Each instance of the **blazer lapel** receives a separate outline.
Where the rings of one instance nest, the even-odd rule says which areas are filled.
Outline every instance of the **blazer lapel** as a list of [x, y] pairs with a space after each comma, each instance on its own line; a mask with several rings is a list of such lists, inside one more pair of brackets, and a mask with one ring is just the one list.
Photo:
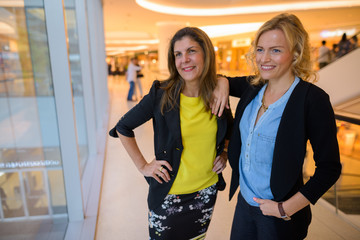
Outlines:
[[165, 121], [168, 127], [168, 129], [172, 129], [171, 130], [169, 134], [172, 134], [176, 140], [181, 142], [181, 137], [180, 118], [180, 113], [178, 105], [179, 107], [180, 105], [180, 96], [178, 96], [177, 101], [178, 106], [175, 107], [169, 111], [165, 111], [164, 114]]
[[274, 199], [278, 201], [284, 199], [285, 195], [289, 193], [290, 189], [285, 189], [282, 183], [284, 182], [288, 182], [287, 186], [294, 186], [296, 181], [298, 181], [298, 169], [302, 169], [302, 167], [306, 149], [306, 145], [305, 118], [305, 107], [306, 93], [310, 85], [307, 83], [301, 80], [294, 89], [284, 109], [279, 126], [275, 143], [270, 184]]

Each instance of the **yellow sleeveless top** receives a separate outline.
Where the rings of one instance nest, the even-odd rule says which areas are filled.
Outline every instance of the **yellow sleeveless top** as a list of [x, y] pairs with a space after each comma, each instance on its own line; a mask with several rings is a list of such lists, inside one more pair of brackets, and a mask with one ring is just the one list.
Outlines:
[[186, 194], [195, 192], [203, 189], [215, 184], [218, 180], [218, 175], [212, 171], [214, 161], [216, 157], [216, 145], [217, 123], [216, 117], [214, 115], [210, 120], [211, 112], [205, 110], [205, 107], [201, 97], [188, 97], [182, 94], [180, 96], [180, 124], [182, 137], [183, 149], [181, 160], [177, 176], [170, 190], [169, 194]]

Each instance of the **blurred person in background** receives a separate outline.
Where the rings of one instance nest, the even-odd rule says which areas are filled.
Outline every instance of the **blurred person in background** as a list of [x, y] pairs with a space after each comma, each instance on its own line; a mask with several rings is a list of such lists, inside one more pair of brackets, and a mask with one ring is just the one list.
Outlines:
[[345, 55], [349, 52], [351, 48], [351, 44], [347, 37], [346, 33], [345, 32], [342, 36], [342, 37], [338, 44], [337, 43], [338, 48], [336, 57], [337, 59]]
[[130, 62], [127, 68], [126, 77], [126, 78], [130, 85], [127, 98], [127, 101], [136, 101], [133, 99], [135, 84], [136, 79], [137, 81], [137, 71], [140, 71], [142, 67], [138, 66], [138, 59], [135, 57], [134, 57], [130, 59]]
[[331, 53], [330, 49], [326, 46], [326, 41], [324, 40], [320, 43], [322, 43], [321, 47], [319, 49], [318, 57], [319, 69], [323, 68], [324, 67], [330, 63], [331, 59]]

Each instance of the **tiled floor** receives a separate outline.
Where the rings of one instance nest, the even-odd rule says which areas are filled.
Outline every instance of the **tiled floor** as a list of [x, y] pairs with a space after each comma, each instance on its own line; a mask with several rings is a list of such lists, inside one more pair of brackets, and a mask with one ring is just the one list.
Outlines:
[[[147, 184], [142, 176], [137, 170], [118, 139], [108, 137], [107, 148], [103, 179], [100, 206], [96, 234], [96, 240], [109, 240], [116, 239], [137, 240], [148, 239], [147, 226], [147, 206], [146, 202], [147, 192]], [[320, 200], [315, 206], [312, 206], [313, 213], [313, 217], [307, 240], [317, 240], [321, 239], [332, 240], [348, 239], [351, 240], [360, 239], [360, 231], [343, 218], [335, 214], [331, 207], [324, 200]], [[229, 239], [232, 218], [236, 202], [234, 198], [230, 203], [228, 200], [228, 188], [223, 192], [219, 193], [212, 221], [207, 235], [206, 240], [224, 240]], [[120, 117], [127, 111], [137, 103], [125, 101], [128, 88], [128, 84], [123, 77], [109, 77], [109, 84], [111, 99], [111, 106], [109, 122], [109, 127], [114, 126]], [[149, 122], [135, 130], [136, 137], [138, 144], [146, 159], [152, 160], [153, 156], [153, 141], [152, 124]], [[147, 72], [143, 81], [143, 88], [148, 90], [152, 80], [158, 77], [153, 73]], [[229, 183], [230, 169], [228, 166], [224, 172], [225, 178]]]

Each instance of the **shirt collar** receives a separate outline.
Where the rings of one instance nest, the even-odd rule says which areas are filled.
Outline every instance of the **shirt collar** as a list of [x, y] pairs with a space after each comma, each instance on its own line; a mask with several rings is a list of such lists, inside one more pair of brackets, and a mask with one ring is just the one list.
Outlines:
[[[295, 79], [292, 84], [289, 88], [277, 101], [273, 103], [268, 106], [268, 109], [272, 109], [275, 108], [280, 105], [289, 98], [292, 92], [295, 87], [300, 81], [299, 77], [295, 76]], [[266, 88], [268, 84], [267, 82], [260, 90], [258, 94], [258, 96], [257, 101], [260, 106], [262, 103], [263, 96]]]

